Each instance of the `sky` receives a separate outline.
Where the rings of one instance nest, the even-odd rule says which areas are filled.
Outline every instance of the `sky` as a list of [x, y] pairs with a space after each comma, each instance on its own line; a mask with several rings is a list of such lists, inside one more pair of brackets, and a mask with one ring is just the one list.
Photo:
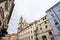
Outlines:
[[8, 30], [7, 30], [9, 34], [16, 33], [17, 33], [18, 24], [20, 20], [21, 15], [27, 22], [27, 23], [31, 23], [36, 20], [38, 20], [47, 14], [44, 12], [54, 5], [60, 1], [60, 0], [15, 0], [14, 4], [15, 2], [15, 6], [11, 17], [10, 22], [8, 25], [9, 25]]

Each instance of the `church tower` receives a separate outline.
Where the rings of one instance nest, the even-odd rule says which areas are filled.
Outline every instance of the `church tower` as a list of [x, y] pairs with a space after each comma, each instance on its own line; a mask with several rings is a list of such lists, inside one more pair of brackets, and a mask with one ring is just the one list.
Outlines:
[[18, 26], [18, 32], [22, 31], [24, 29], [28, 26], [28, 24], [25, 19], [24, 20], [22, 16], [21, 15], [20, 20]]

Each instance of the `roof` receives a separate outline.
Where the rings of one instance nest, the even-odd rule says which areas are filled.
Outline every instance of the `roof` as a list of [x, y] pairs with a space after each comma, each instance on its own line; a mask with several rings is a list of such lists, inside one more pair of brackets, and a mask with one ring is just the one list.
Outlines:
[[46, 11], [46, 13], [51, 9], [56, 6], [56, 5], [60, 3], [59, 1], [58, 3], [57, 3]]

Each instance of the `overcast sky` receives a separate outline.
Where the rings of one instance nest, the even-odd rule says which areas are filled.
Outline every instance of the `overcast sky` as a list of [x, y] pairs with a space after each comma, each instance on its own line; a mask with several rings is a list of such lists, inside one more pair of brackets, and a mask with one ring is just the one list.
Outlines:
[[38, 20], [45, 15], [46, 15], [45, 11], [47, 10], [58, 2], [60, 1], [58, 0], [15, 0], [15, 6], [13, 11], [12, 16], [10, 21], [8, 30], [9, 34], [14, 33], [18, 32], [17, 31], [19, 21], [21, 16], [23, 16], [24, 19], [29, 23], [34, 22], [32, 21]]

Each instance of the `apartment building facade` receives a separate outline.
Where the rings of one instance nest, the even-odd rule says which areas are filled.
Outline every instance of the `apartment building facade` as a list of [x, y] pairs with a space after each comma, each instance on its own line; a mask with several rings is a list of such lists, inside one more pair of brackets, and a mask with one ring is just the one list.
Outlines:
[[51, 25], [56, 36], [57, 40], [60, 40], [60, 2], [57, 3], [49, 9], [46, 11], [48, 19], [49, 19]]

